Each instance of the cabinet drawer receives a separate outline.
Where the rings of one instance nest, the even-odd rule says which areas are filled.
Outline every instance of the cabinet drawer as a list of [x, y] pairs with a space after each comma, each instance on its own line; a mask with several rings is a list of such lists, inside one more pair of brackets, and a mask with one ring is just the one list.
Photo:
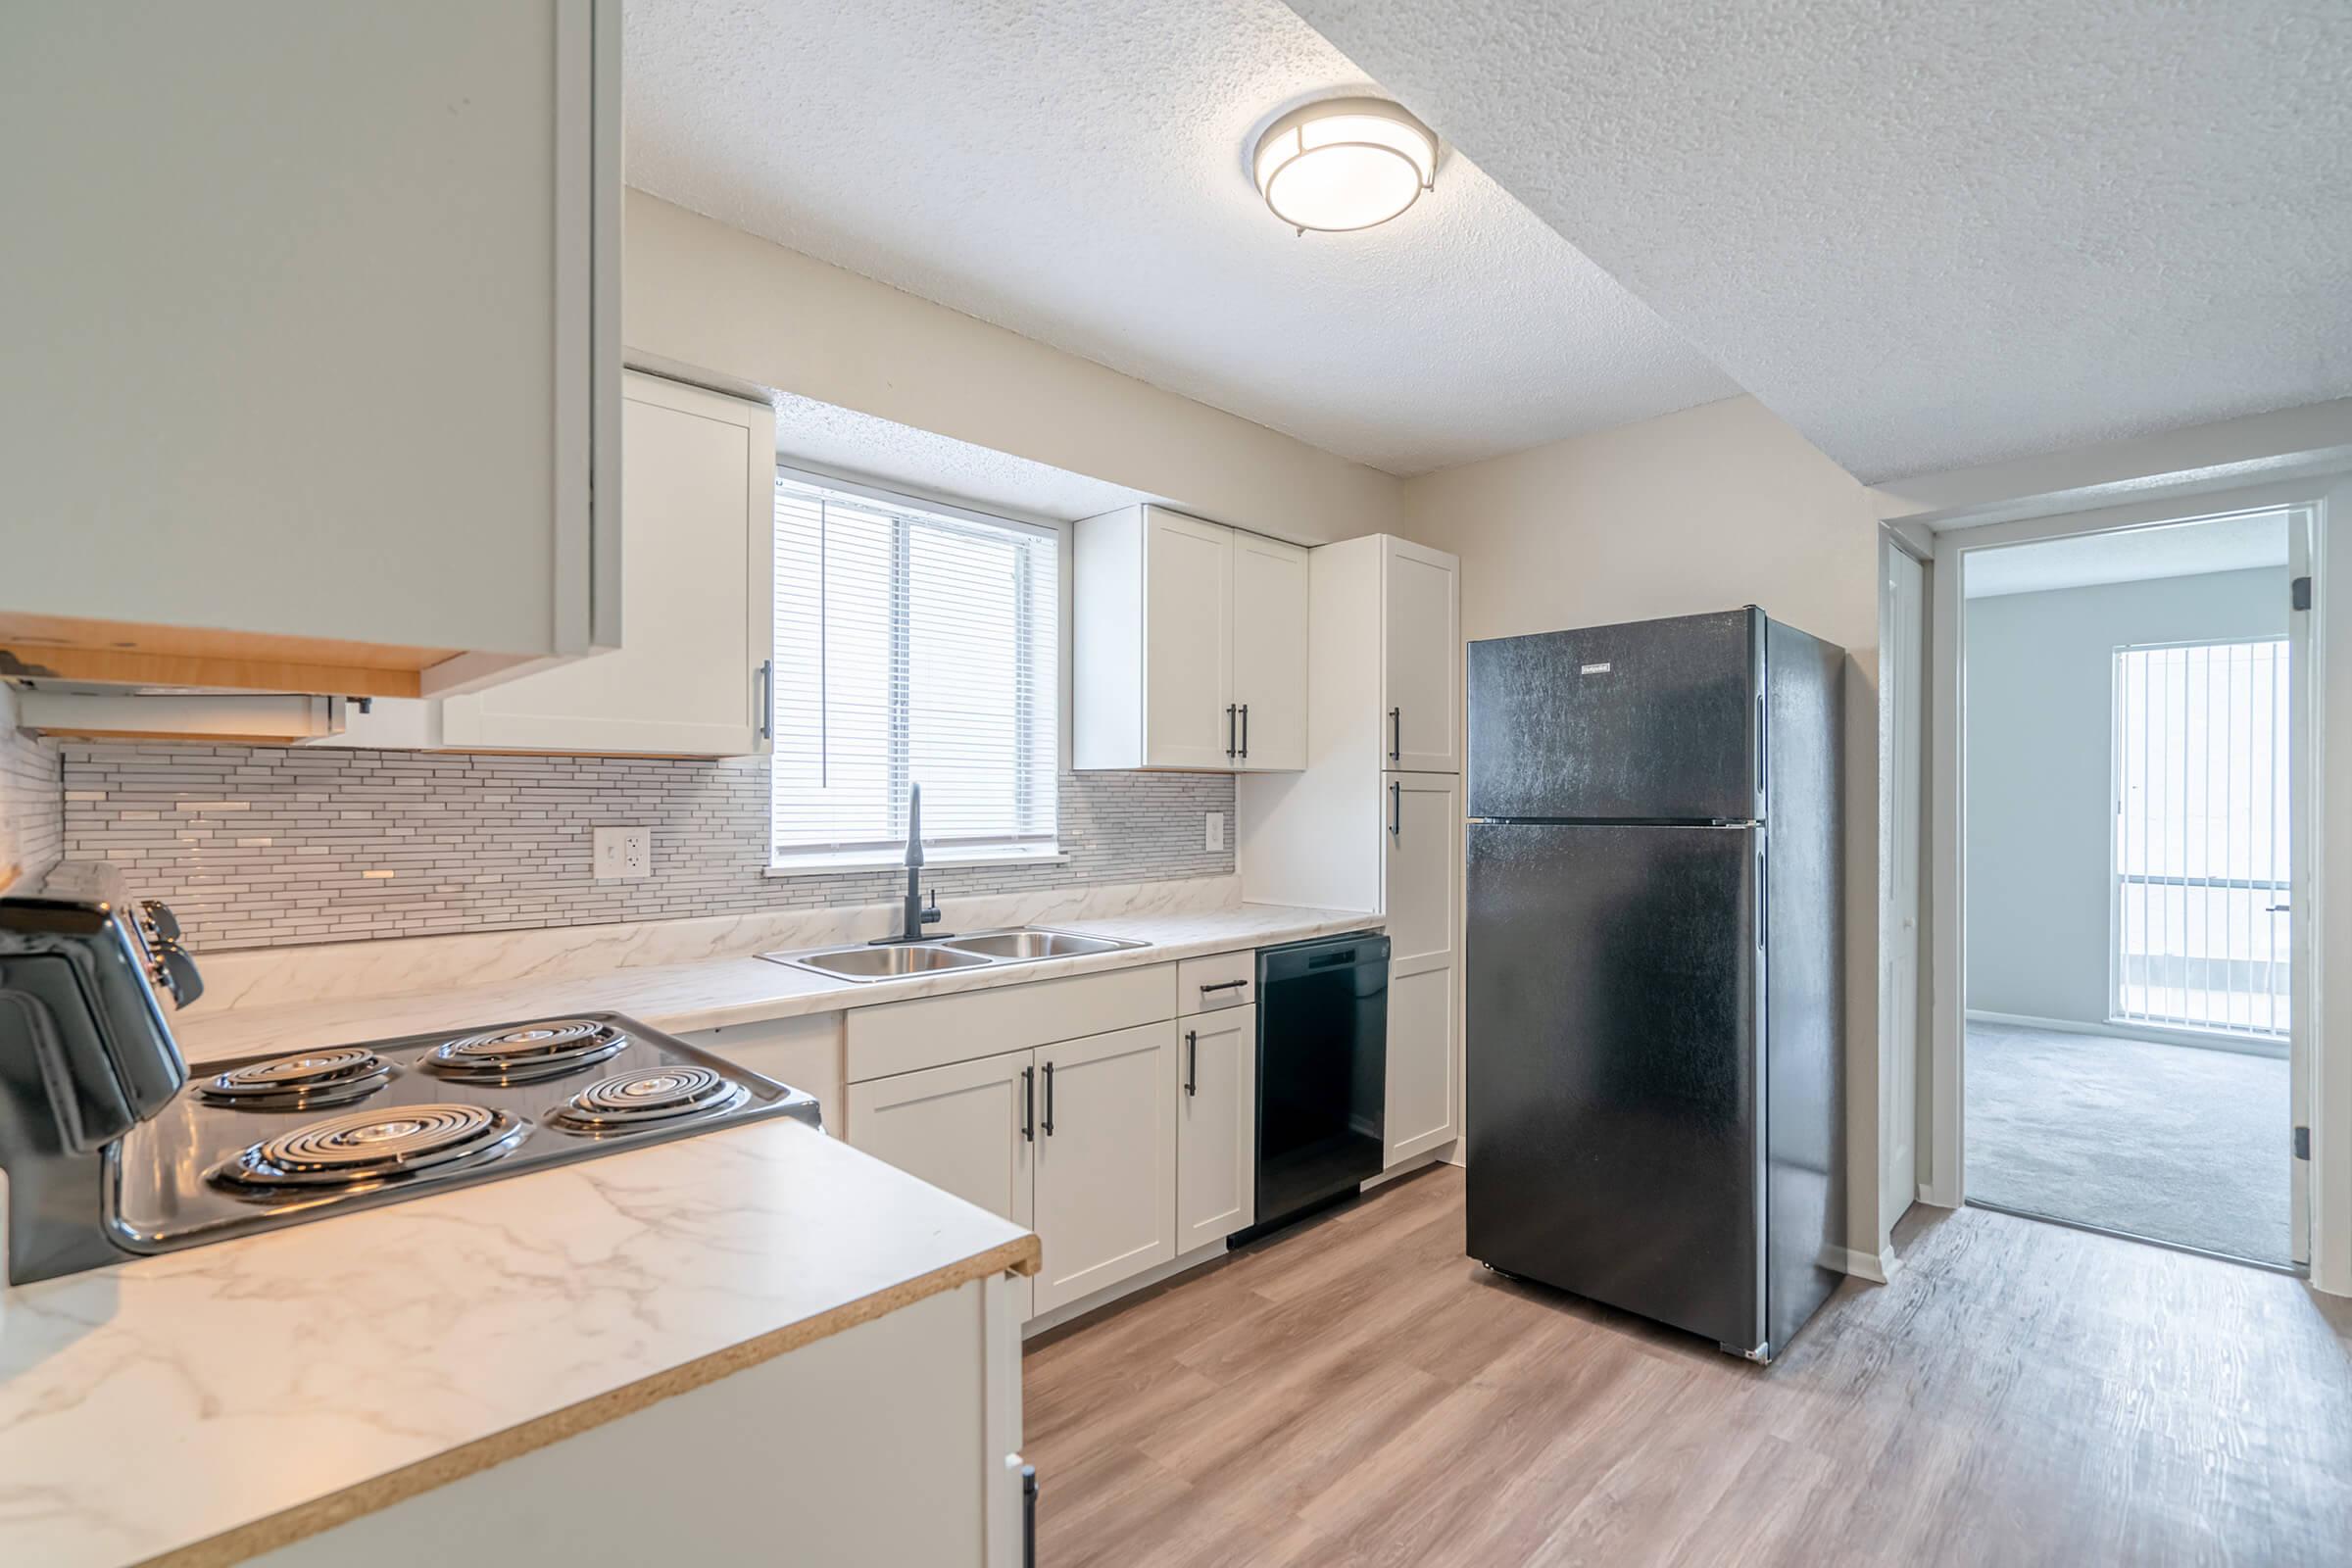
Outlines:
[[1175, 966], [1165, 963], [853, 1009], [847, 1014], [847, 1080], [856, 1082], [1167, 1020], [1175, 1015]]
[[1176, 966], [1177, 1006], [1179, 1016], [1255, 1003], [1255, 953], [1251, 949], [1180, 961]]

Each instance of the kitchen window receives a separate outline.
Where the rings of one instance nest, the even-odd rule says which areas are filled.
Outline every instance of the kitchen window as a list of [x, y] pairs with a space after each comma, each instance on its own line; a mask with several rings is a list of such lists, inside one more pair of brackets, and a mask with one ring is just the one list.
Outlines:
[[775, 721], [771, 783], [773, 865], [788, 872], [896, 863], [904, 848], [909, 785], [922, 788], [923, 835], [931, 861], [1047, 858], [1056, 855], [1056, 774], [1059, 710], [1060, 537], [1050, 528], [813, 484], [787, 471], [776, 482]]

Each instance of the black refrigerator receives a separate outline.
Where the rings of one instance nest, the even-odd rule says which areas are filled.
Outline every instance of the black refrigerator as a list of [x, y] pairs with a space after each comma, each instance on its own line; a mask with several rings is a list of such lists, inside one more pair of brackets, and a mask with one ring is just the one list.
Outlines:
[[1467, 1251], [1489, 1266], [1710, 1338], [1731, 1352], [1769, 1361], [1832, 1292], [1843, 1242], [1840, 831], [1841, 651], [1753, 609], [1470, 643], [1468, 653], [1466, 1038]]

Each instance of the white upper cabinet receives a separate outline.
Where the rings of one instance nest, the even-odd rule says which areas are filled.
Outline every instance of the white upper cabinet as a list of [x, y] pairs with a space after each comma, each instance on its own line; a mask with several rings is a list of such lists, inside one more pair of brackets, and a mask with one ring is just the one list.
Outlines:
[[1076, 529], [1073, 600], [1073, 762], [1080, 769], [1157, 768], [1224, 771], [1302, 767], [1305, 756], [1307, 570], [1304, 550], [1152, 506], [1140, 506], [1081, 521]]
[[1383, 539], [1382, 699], [1387, 769], [1459, 773], [1459, 651], [1455, 557], [1393, 537]]
[[623, 419], [625, 539], [621, 571], [629, 610], [627, 635], [621, 649], [507, 681], [479, 694], [448, 699], [443, 706], [440, 744], [453, 748], [584, 753], [725, 756], [762, 754], [769, 750], [774, 576], [774, 422], [771, 409], [633, 372], [625, 378]]
[[1233, 536], [1232, 641], [1233, 692], [1238, 723], [1237, 763], [1246, 770], [1298, 771], [1307, 764], [1307, 662], [1308, 557], [1304, 549], [1238, 530]]
[[1187, 768], [1231, 767], [1234, 742], [1229, 733], [1233, 675], [1232, 621], [1233, 554], [1231, 529], [1152, 508], [1148, 510], [1143, 577], [1144, 764]]
[[0, 431], [9, 559], [0, 574], [0, 653], [60, 678], [399, 697], [450, 692], [619, 643], [619, 0], [287, 5], [263, 0], [216, 0], [200, 6], [13, 6], [0, 24], [0, 138], [20, 154], [0, 162], [0, 295], [13, 321]]

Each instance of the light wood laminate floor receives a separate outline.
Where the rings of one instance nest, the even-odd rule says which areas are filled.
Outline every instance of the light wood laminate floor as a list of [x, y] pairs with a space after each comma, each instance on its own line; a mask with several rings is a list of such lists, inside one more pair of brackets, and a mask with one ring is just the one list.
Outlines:
[[2352, 1309], [2284, 1276], [1985, 1211], [1915, 1209], [1896, 1233], [1905, 1266], [1886, 1288], [1849, 1281], [1772, 1368], [1752, 1368], [1704, 1343], [1556, 1293], [1500, 1282], [1464, 1256], [1461, 1173], [1442, 1166], [1034, 1344], [1025, 1361], [1027, 1453], [1043, 1479], [1040, 1562], [1046, 1566], [1518, 1564], [2149, 1563], [2347, 1564], [2352, 1547]]

